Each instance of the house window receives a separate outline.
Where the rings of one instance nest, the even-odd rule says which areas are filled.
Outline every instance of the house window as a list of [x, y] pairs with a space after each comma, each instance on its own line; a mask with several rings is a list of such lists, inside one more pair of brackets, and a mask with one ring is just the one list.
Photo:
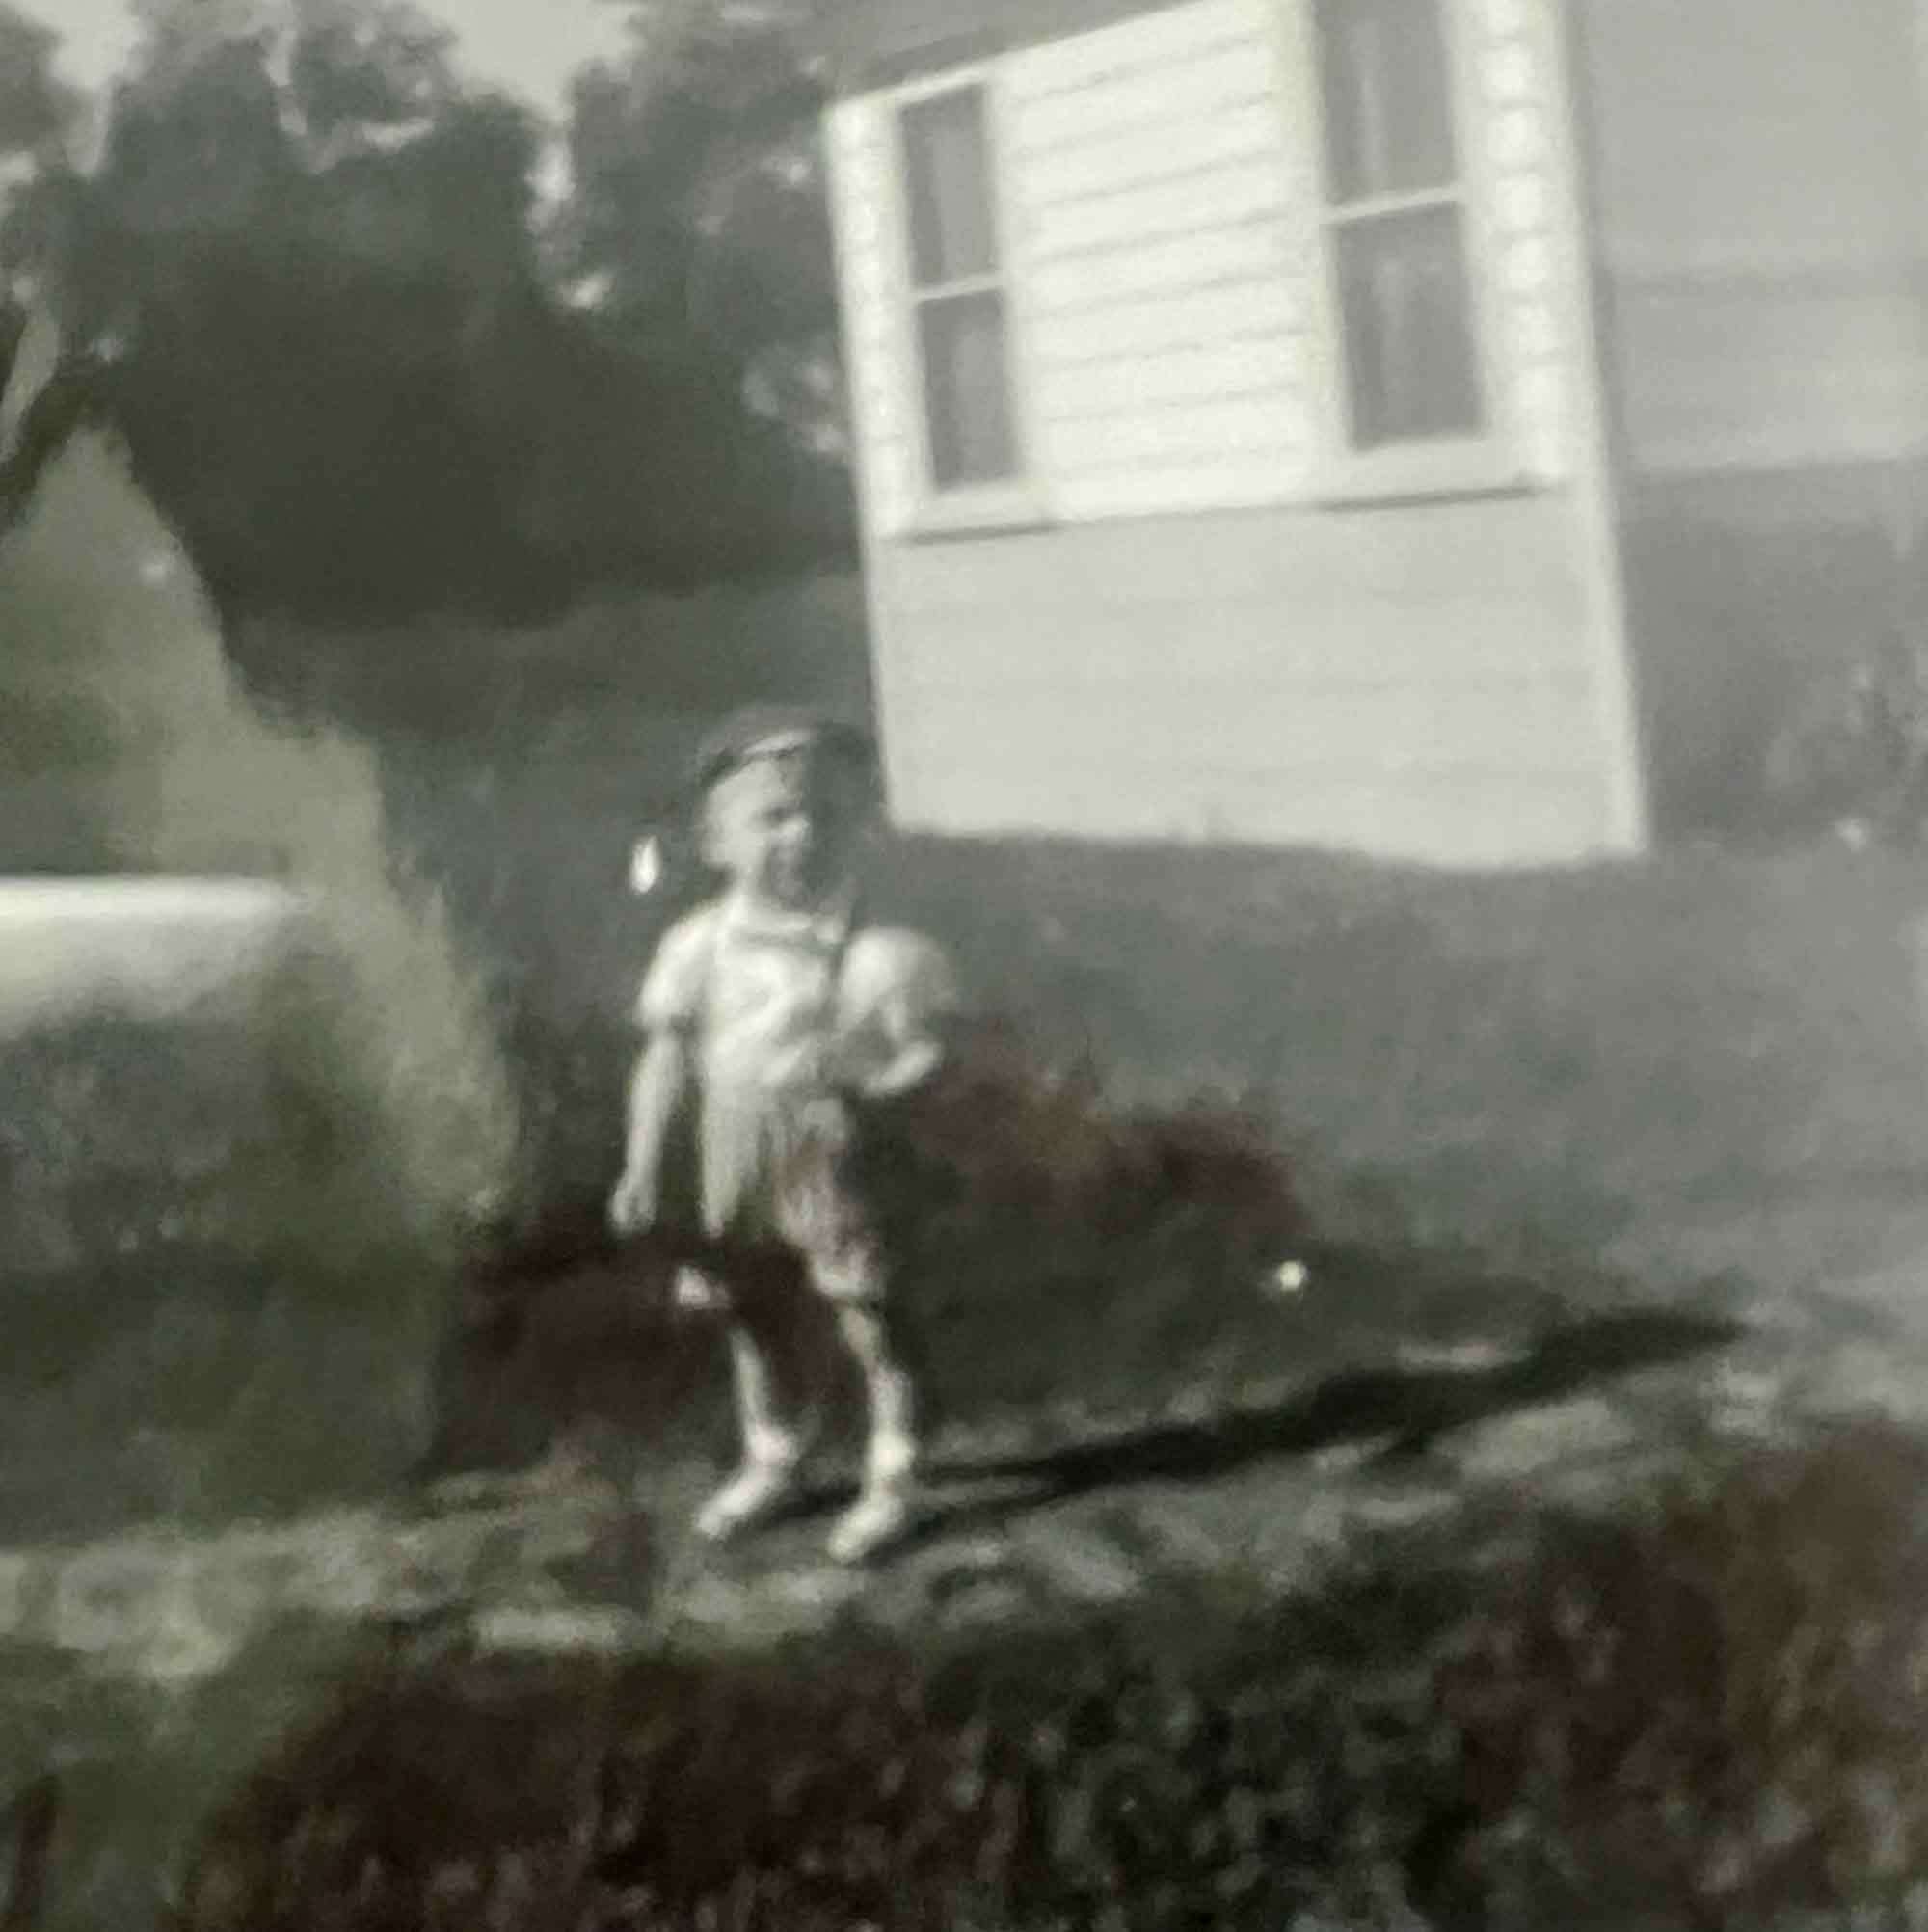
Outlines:
[[1315, 0], [1314, 16], [1325, 121], [1326, 219], [1332, 256], [1351, 445], [1357, 450], [1480, 436], [1487, 426], [1466, 241], [1466, 211], [1453, 111], [1453, 66], [1441, 0]]
[[938, 493], [965, 491], [1015, 480], [1021, 470], [1011, 386], [1007, 307], [997, 218], [987, 96], [984, 87], [971, 84], [914, 101], [902, 110], [910, 291], [922, 380], [924, 423], [930, 485]]

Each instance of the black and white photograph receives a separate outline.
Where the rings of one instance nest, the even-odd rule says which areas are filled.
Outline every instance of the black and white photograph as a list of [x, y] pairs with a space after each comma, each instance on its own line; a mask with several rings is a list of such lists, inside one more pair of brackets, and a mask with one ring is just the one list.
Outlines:
[[1923, 1932], [1928, 1926], [1928, 0], [0, 0], [0, 1932]]

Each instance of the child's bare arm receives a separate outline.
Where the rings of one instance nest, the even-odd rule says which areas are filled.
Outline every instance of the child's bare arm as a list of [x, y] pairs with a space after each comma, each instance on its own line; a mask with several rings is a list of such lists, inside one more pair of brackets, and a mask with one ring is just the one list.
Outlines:
[[884, 1101], [909, 1094], [931, 1080], [945, 1064], [962, 1004], [951, 963], [936, 944], [915, 933], [889, 931], [876, 934], [863, 963], [872, 981], [871, 1014], [864, 1048], [849, 1072], [846, 1085], [859, 1100]]
[[629, 1088], [624, 1168], [610, 1202], [610, 1223], [618, 1234], [633, 1238], [655, 1227], [663, 1217], [667, 1156], [682, 1112], [688, 1102], [692, 1081], [692, 1057], [687, 1039], [679, 1032], [666, 1030], [651, 1034], [638, 1058]]
[[611, 1225], [621, 1236], [635, 1237], [656, 1227], [689, 1204], [668, 1198], [679, 1176], [674, 1172], [676, 1148], [694, 1109], [697, 1072], [694, 1034], [710, 944], [710, 926], [701, 912], [681, 922], [667, 933], [645, 979], [635, 1012], [645, 1038], [628, 1088], [624, 1167], [608, 1207]]
[[900, 1097], [926, 1084], [941, 1069], [945, 1057], [943, 1045], [937, 1039], [926, 1037], [904, 1043], [891, 1060], [857, 1083], [858, 1097], [869, 1100], [886, 1100]]

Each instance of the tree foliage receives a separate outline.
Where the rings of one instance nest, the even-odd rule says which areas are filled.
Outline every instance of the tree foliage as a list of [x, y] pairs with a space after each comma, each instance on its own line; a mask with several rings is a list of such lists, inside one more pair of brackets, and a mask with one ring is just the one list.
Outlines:
[[0, 91], [32, 155], [7, 222], [11, 261], [54, 290], [68, 340], [95, 349], [96, 400], [123, 436], [142, 480], [181, 531], [218, 598], [233, 607], [380, 619], [435, 609], [526, 617], [606, 584], [667, 589], [804, 565], [843, 550], [849, 517], [824, 373], [834, 308], [812, 131], [817, 101], [801, 14], [685, 5], [642, 8], [629, 61], [581, 77], [567, 136], [570, 182], [557, 193], [544, 128], [517, 102], [465, 86], [449, 36], [407, 0], [147, 0], [136, 57], [100, 110], [97, 151], [84, 168], [61, 143], [73, 112], [51, 83], [48, 38], [0, 13]]
[[52, 68], [58, 35], [8, 6], [0, 5], [0, 159], [39, 155], [65, 138], [79, 107], [78, 96], [59, 80]]
[[648, 0], [635, 11], [635, 52], [624, 71], [593, 70], [578, 82], [570, 146], [575, 188], [556, 238], [565, 272], [595, 290], [597, 309], [632, 340], [661, 343], [691, 328], [743, 369], [759, 405], [829, 448], [841, 443], [833, 385], [822, 378], [834, 362], [836, 293], [832, 246], [815, 125], [821, 99], [812, 0], [779, 0], [718, 9], [711, 0]]

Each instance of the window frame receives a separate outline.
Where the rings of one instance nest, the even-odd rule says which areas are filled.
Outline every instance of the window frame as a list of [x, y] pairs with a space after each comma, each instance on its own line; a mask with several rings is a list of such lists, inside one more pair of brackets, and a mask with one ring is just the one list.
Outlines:
[[[1047, 522], [1038, 439], [1033, 421], [1025, 339], [1024, 292], [1014, 243], [1018, 229], [1005, 153], [1008, 117], [1004, 71], [996, 61], [979, 61], [900, 83], [883, 93], [881, 106], [888, 117], [893, 243], [898, 268], [895, 287], [913, 471], [910, 526], [912, 535], [1030, 527]], [[1005, 377], [1017, 470], [1010, 477], [947, 489], [935, 482], [929, 422], [929, 397], [921, 311], [931, 301], [994, 291], [1003, 303]], [[909, 109], [949, 94], [979, 93], [983, 103], [990, 211], [995, 259], [993, 273], [926, 287], [917, 284], [910, 201]]]
[[[1307, 187], [1314, 256], [1310, 302], [1326, 399], [1316, 412], [1312, 492], [1316, 500], [1337, 504], [1509, 492], [1533, 487], [1520, 446], [1507, 361], [1499, 282], [1490, 244], [1486, 125], [1475, 41], [1463, 0], [1438, 0], [1454, 172], [1450, 185], [1333, 199], [1329, 157], [1331, 131], [1315, 0], [1293, 0], [1290, 52], [1304, 81], [1297, 95], [1303, 104], [1300, 162]], [[1345, 321], [1340, 235], [1350, 224], [1445, 205], [1456, 209], [1466, 277], [1467, 321], [1485, 425], [1471, 434], [1389, 442], [1363, 448], [1353, 441], [1354, 402]]]

